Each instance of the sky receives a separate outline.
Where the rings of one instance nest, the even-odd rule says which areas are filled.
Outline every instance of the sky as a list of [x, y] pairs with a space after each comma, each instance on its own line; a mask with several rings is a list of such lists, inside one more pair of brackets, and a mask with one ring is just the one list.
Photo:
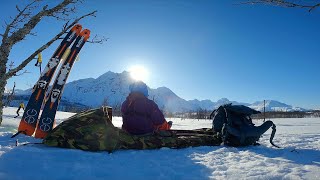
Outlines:
[[[319, 21], [320, 9], [309, 12], [305, 9], [279, 7], [263, 5], [239, 5], [239, 0], [228, 1], [214, 0], [190, 0], [186, 1], [178, 0], [135, 0], [99, 0], [91, 1], [87, 0], [78, 7], [77, 16], [96, 10], [98, 10], [96, 18], [88, 18], [80, 22], [84, 28], [90, 29], [92, 34], [107, 37], [108, 41], [103, 44], [86, 44], [80, 53], [80, 59], [75, 65], [69, 77], [67, 82], [90, 77], [96, 78], [108, 71], [120, 73], [136, 65], [144, 66], [148, 72], [148, 77], [145, 81], [149, 87], [154, 88], [164, 86], [169, 88], [180, 97], [189, 100], [195, 99], [216, 101], [223, 97], [234, 101], [250, 103], [263, 100], [277, 100], [295, 106], [306, 108], [320, 108], [320, 63], [319, 59], [320, 25]], [[38, 36], [28, 36], [26, 40], [16, 45], [12, 50], [9, 59], [17, 64], [60, 31], [64, 22], [58, 22], [52, 18], [44, 18], [34, 31]], [[31, 88], [39, 78], [39, 70], [34, 66], [35, 60], [25, 68], [29, 73], [10, 79], [7, 87], [12, 88], [14, 81], [17, 89], [24, 89]], [[27, 1], [7, 0], [1, 3], [0, 12], [0, 19], [2, 24], [12, 16], [16, 14], [15, 4], [23, 4]], [[48, 61], [60, 42], [56, 42], [49, 48], [42, 53], [44, 64]], [[50, 5], [55, 4], [51, 0]], [[0, 33], [4, 29], [0, 27]]]

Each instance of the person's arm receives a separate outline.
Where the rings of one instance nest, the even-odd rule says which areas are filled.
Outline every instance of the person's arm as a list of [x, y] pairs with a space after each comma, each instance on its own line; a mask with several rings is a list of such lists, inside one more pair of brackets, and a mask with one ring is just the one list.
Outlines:
[[171, 122], [170, 120], [171, 124], [169, 124], [166, 120], [165, 120], [163, 124], [161, 124], [158, 128], [158, 130], [170, 130], [172, 125], [172, 120]]
[[126, 113], [128, 105], [128, 100], [127, 99], [122, 103], [121, 110], [122, 116]]
[[152, 101], [150, 101], [151, 107], [151, 114], [150, 114], [153, 125], [157, 128], [159, 128], [165, 121], [166, 123], [166, 121], [163, 114], [158, 107], [157, 104]]

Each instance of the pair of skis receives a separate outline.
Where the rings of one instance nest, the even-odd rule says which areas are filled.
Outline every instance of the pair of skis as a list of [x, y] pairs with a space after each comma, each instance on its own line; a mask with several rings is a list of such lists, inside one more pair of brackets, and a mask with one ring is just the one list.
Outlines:
[[[34, 85], [32, 94], [29, 100], [18, 128], [18, 132], [16, 135], [20, 133], [31, 136], [35, 133], [35, 138], [44, 138], [53, 128], [55, 124], [55, 117], [56, 113], [61, 97], [65, 84], [69, 74], [78, 54], [90, 35], [90, 31], [87, 29], [82, 30], [82, 26], [78, 24], [73, 27], [64, 38], [59, 46], [49, 61], [36, 84]], [[63, 63], [56, 77], [55, 81], [50, 92], [46, 98], [46, 94], [51, 80], [61, 60], [63, 59]], [[40, 117], [39, 119], [40, 111], [41, 107], [45, 100], [44, 107]], [[73, 43], [71, 49], [68, 48]], [[69, 51], [70, 50], [69, 54], [65, 54]]]

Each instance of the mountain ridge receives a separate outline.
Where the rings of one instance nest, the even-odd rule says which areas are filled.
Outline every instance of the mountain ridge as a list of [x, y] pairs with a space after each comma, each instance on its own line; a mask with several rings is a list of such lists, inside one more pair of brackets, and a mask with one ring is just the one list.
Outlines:
[[[62, 99], [66, 102], [82, 104], [89, 107], [97, 107], [103, 104], [107, 104], [113, 107], [121, 107], [121, 104], [129, 93], [129, 86], [134, 80], [130, 77], [130, 73], [126, 71], [120, 73], [116, 73], [109, 71], [96, 78], [90, 78], [75, 80], [66, 84], [62, 97]], [[184, 112], [195, 111], [200, 109], [211, 110], [215, 109], [221, 105], [230, 103], [238, 105], [245, 105], [257, 110], [263, 111], [263, 107], [264, 101], [257, 101], [253, 103], [248, 103], [232, 101], [226, 98], [221, 98], [215, 102], [209, 99], [203, 100], [194, 99], [192, 100], [186, 100], [180, 97], [170, 89], [164, 86], [153, 89], [149, 87], [149, 99], [154, 100], [163, 111], [172, 112]], [[266, 100], [266, 111], [306, 111], [306, 109], [300, 107], [296, 107], [274, 100]], [[19, 90], [17, 94], [31, 94], [31, 88], [26, 90]]]

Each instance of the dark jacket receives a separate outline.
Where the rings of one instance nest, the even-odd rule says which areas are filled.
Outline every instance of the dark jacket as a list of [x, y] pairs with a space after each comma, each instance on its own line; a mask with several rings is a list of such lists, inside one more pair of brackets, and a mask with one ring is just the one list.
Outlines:
[[142, 94], [141, 93], [133, 92], [135, 93], [130, 93], [129, 95], [123, 103], [122, 106], [121, 110], [123, 119], [123, 123], [122, 128], [123, 129], [132, 134], [137, 134], [135, 135], [142, 134], [151, 133], [153, 132], [160, 126], [165, 122], [166, 122], [163, 114], [160, 110], [157, 105], [154, 101], [150, 100]]

